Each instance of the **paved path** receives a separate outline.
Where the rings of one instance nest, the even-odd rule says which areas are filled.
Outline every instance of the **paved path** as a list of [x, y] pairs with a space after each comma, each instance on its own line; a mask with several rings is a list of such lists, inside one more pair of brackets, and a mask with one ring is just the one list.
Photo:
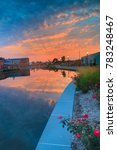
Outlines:
[[36, 150], [71, 150], [71, 141], [72, 135], [64, 128], [62, 128], [62, 125], [60, 123], [60, 119], [58, 119], [58, 116], [61, 115], [65, 117], [69, 117], [72, 116], [73, 107], [74, 97], [75, 89], [75, 85], [72, 83], [70, 83], [66, 88], [56, 104], [54, 109], [46, 126], [40, 139], [38, 144], [36, 148]]

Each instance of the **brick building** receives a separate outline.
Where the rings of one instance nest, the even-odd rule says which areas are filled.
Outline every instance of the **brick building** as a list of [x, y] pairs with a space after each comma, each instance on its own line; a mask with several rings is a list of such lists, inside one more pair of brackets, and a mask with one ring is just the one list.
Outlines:
[[4, 68], [7, 69], [17, 69], [24, 68], [29, 66], [29, 58], [12, 58], [10, 59], [6, 59], [4, 64]]
[[4, 69], [3, 68], [5, 59], [0, 57], [0, 70]]

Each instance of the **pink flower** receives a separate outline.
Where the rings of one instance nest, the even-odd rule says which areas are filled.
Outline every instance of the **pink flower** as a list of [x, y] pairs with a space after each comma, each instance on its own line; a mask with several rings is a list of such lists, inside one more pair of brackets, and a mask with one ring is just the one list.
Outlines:
[[78, 118], [77, 121], [80, 122], [85, 121], [85, 118]]
[[96, 136], [100, 136], [100, 130], [95, 129], [93, 132], [94, 135]]
[[88, 114], [84, 114], [83, 116], [84, 118], [88, 118]]
[[78, 118], [77, 121], [80, 122], [82, 121], [82, 118]]
[[70, 123], [74, 123], [74, 120], [72, 119], [69, 120]]
[[81, 121], [85, 121], [85, 118], [81, 118]]
[[80, 134], [76, 134], [75, 136], [76, 138], [80, 138], [82, 136]]
[[58, 119], [62, 119], [64, 117], [62, 116], [58, 116]]
[[91, 97], [94, 99], [96, 99], [96, 96], [94, 95]]

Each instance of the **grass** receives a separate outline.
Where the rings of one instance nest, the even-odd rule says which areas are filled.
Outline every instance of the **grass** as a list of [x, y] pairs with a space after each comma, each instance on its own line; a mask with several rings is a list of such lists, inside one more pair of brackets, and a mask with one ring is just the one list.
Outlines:
[[86, 67], [80, 67], [78, 71], [78, 74], [75, 78], [75, 83], [77, 87], [77, 90], [83, 90], [81, 91], [85, 93], [88, 92], [88, 90], [93, 89], [91, 90], [96, 90], [100, 88], [100, 70], [99, 66], [93, 67], [88, 66]]

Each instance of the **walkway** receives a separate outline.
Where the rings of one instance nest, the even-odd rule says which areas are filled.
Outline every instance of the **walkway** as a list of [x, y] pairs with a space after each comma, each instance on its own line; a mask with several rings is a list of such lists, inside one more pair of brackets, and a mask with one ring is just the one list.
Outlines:
[[60, 124], [60, 119], [58, 119], [58, 116], [61, 115], [64, 117], [71, 117], [72, 115], [73, 107], [74, 97], [75, 89], [75, 85], [72, 83], [70, 83], [66, 88], [56, 104], [54, 109], [47, 124], [43, 133], [36, 148], [36, 150], [71, 150], [71, 146], [72, 136], [66, 129], [62, 128], [62, 124]]

